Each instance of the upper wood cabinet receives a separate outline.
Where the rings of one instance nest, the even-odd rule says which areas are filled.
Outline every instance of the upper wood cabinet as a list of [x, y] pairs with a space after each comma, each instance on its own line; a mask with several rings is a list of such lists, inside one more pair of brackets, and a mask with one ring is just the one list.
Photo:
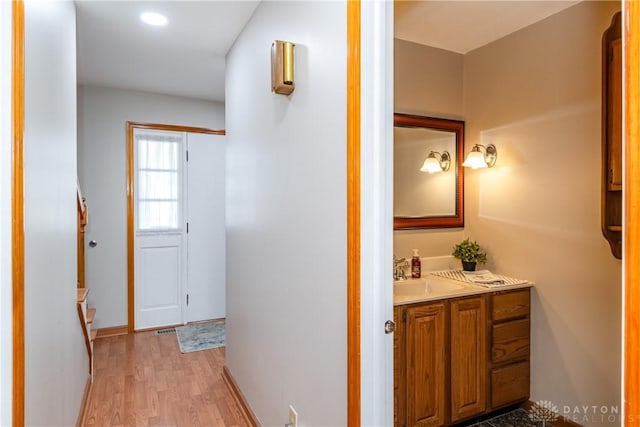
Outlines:
[[622, 164], [622, 60], [621, 23], [621, 12], [614, 14], [610, 27], [604, 32], [602, 42], [602, 195], [601, 199], [602, 207], [602, 233], [609, 243], [613, 254], [616, 258], [621, 259], [622, 255], [622, 182], [623, 171]]

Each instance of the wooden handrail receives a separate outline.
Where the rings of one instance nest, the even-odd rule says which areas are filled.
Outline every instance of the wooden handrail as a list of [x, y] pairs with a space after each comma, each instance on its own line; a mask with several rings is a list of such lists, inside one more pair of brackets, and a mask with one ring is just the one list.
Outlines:
[[78, 182], [77, 187], [77, 208], [79, 216], [81, 220], [81, 221], [82, 226], [87, 224], [87, 215], [86, 200], [82, 195], [80, 187]]
[[92, 364], [92, 354], [91, 339], [90, 337], [81, 303], [77, 303], [77, 309], [81, 325], [83, 332], [85, 343], [87, 350], [89, 358], [89, 373], [92, 374], [91, 370]]
[[85, 230], [88, 223], [88, 211], [85, 198], [82, 195], [79, 182], [77, 184], [77, 277], [78, 281], [77, 284], [78, 288], [85, 288]]

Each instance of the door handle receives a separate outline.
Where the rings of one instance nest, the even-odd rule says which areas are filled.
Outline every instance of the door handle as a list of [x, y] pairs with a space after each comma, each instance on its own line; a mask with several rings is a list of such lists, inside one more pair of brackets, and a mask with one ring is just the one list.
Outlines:
[[384, 328], [385, 334], [390, 334], [394, 332], [395, 332], [396, 326], [395, 322], [391, 320], [387, 320], [385, 323], [385, 327]]

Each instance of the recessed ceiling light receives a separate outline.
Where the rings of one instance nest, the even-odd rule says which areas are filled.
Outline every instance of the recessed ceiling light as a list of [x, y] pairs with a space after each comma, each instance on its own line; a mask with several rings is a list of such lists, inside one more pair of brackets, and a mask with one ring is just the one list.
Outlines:
[[158, 13], [150, 12], [145, 12], [140, 15], [140, 19], [147, 24], [154, 26], [162, 26], [166, 25], [168, 21], [165, 16]]

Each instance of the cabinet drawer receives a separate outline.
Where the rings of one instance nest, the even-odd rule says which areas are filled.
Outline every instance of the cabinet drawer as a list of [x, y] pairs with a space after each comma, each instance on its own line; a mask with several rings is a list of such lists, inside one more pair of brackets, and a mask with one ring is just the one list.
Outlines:
[[530, 311], [530, 289], [525, 289], [525, 290], [503, 293], [493, 295], [492, 316], [492, 321], [499, 321], [528, 316]]
[[492, 346], [491, 350], [492, 356], [492, 362], [496, 363], [514, 360], [518, 358], [529, 357], [530, 347], [530, 323], [529, 318], [493, 325], [492, 330]]
[[496, 408], [510, 403], [514, 403], [529, 397], [530, 369], [529, 361], [512, 364], [491, 370], [491, 400], [492, 408]]

